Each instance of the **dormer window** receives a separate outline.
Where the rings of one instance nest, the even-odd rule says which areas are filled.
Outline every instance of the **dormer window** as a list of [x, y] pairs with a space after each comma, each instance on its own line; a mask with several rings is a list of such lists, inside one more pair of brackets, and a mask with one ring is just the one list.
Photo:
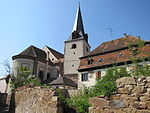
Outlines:
[[123, 56], [122, 52], [121, 54], [120, 52], [118, 55], [119, 58], [122, 58]]
[[89, 58], [86, 60], [88, 61], [88, 65], [93, 63], [93, 59]]
[[76, 44], [72, 44], [72, 45], [71, 49], [75, 49], [76, 48]]
[[138, 49], [136, 47], [132, 47], [131, 50], [133, 56], [136, 56], [138, 53]]
[[102, 62], [103, 60], [101, 57], [98, 61], [98, 62]]

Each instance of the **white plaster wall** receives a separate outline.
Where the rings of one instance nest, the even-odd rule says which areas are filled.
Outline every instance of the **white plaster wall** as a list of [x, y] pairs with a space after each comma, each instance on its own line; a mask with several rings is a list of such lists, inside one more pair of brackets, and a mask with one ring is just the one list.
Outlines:
[[40, 71], [43, 71], [44, 76], [44, 80], [48, 79], [47, 78], [46, 67], [46, 63], [44, 63], [40, 61], [38, 61], [37, 72], [37, 78], [38, 76]]
[[56, 66], [52, 66], [50, 70], [52, 70], [50, 72], [51, 78], [57, 78], [59, 76], [58, 71], [58, 67]]
[[13, 72], [15, 76], [17, 73], [17, 68], [21, 66], [22, 65], [27, 66], [32, 72], [33, 70], [33, 68], [34, 60], [29, 59], [25, 59], [20, 58], [13, 60]]
[[7, 87], [7, 83], [6, 83], [5, 79], [1, 79], [3, 80], [0, 80], [0, 91], [1, 93], [5, 93]]
[[78, 87], [79, 89], [83, 87], [89, 87], [93, 86], [96, 82], [96, 76], [94, 71], [89, 71], [91, 72], [85, 72], [83, 73], [88, 73], [88, 81], [81, 81], [81, 77], [82, 73], [79, 74], [79, 76], [78, 81], [79, 79]]
[[[79, 79], [78, 77], [79, 82], [78, 80], [79, 88], [82, 88], [83, 86], [90, 87], [96, 84], [96, 73], [97, 71], [101, 71], [101, 77], [105, 76], [106, 75], [106, 71], [110, 68], [106, 68], [104, 69], [100, 69], [92, 71], [95, 73], [92, 73], [92, 76], [94, 77], [90, 77], [91, 76], [91, 72], [89, 71], [90, 72], [86, 71], [81, 73], [79, 73]], [[89, 73], [89, 78], [88, 81], [81, 81], [81, 74], [83, 73]], [[132, 66], [136, 65], [134, 64], [130, 64], [129, 66], [128, 64], [127, 68], [126, 65], [120, 66], [118, 67], [126, 67], [127, 71], [129, 72], [132, 71]], [[149, 61], [147, 62], [138, 63], [141, 65], [147, 64], [150, 65], [150, 62]]]
[[[43, 49], [46, 53], [48, 57], [49, 56], [49, 59], [53, 62], [58, 61], [58, 59], [53, 55], [49, 49], [45, 46]], [[49, 51], [49, 55], [48, 54]]]
[[[85, 55], [86, 53], [87, 55], [87, 53], [86, 49], [87, 45], [85, 42], [85, 40], [77, 40], [73, 41], [67, 42], [65, 44], [65, 49], [64, 64], [64, 74], [77, 74], [78, 72], [77, 70], [79, 66], [80, 62], [79, 58]], [[76, 44], [76, 48], [74, 49], [71, 48], [73, 44]], [[89, 46], [88, 48], [90, 48]]]

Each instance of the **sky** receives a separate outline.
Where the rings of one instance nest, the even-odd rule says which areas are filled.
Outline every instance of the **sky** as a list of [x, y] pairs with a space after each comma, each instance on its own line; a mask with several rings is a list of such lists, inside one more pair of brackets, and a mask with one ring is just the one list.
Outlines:
[[92, 50], [102, 43], [107, 41], [112, 40], [123, 37], [123, 34], [126, 33], [129, 35], [138, 36], [145, 40], [150, 40], [150, 0], [0, 0], [0, 78], [6, 75], [5, 67], [1, 64], [7, 59], [12, 66], [12, 56], [16, 55], [18, 54], [31, 45], [35, 46], [42, 49], [46, 45], [62, 53], [64, 52], [64, 41], [66, 41], [72, 32], [78, 4], [80, 2], [81, 11], [85, 30], [89, 37], [89, 42], [91, 46], [91, 50]]

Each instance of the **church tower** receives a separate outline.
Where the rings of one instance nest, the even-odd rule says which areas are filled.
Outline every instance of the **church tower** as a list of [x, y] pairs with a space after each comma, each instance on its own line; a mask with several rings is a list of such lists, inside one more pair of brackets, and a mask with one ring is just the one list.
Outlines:
[[81, 12], [80, 8], [80, 4], [77, 9], [77, 11], [74, 25], [72, 33], [69, 37], [67, 41], [65, 41], [65, 46], [64, 50], [65, 48], [64, 55], [64, 74], [66, 77], [70, 75], [78, 75], [78, 70], [77, 70], [79, 66], [80, 62], [80, 59], [79, 58], [86, 55], [90, 52], [90, 46], [88, 42], [88, 35], [85, 33], [83, 24]]

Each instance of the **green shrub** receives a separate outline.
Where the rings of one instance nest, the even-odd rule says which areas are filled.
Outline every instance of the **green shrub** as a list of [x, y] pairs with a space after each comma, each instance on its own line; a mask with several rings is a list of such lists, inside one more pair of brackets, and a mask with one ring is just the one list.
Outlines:
[[42, 85], [41, 84], [39, 80], [39, 78], [38, 80], [35, 76], [31, 75], [31, 71], [26, 67], [24, 66], [20, 66], [22, 67], [17, 68], [17, 75], [14, 76], [14, 74], [11, 78], [11, 82], [10, 83], [12, 88], [15, 89], [24, 85], [28, 84], [32, 84], [38, 86]]
[[88, 113], [88, 109], [90, 106], [90, 104], [88, 102], [89, 96], [90, 98], [89, 89], [87, 88], [83, 88], [85, 89], [80, 90], [77, 95], [72, 96], [70, 100], [69, 97], [67, 100], [66, 98], [66, 103], [70, 106], [74, 108], [75, 108], [78, 113]]
[[97, 81], [97, 82], [93, 89], [95, 94], [95, 96], [102, 95], [108, 96], [112, 94], [117, 90], [116, 81], [118, 78], [124, 77], [131, 76], [126, 70], [126, 68], [122, 67], [115, 67], [108, 69], [105, 76], [98, 80]]
[[145, 77], [150, 76], [150, 65], [146, 64], [143, 65], [137, 64], [135, 65], [134, 66], [134, 70], [133, 68], [131, 72], [132, 76], [147, 76]]

